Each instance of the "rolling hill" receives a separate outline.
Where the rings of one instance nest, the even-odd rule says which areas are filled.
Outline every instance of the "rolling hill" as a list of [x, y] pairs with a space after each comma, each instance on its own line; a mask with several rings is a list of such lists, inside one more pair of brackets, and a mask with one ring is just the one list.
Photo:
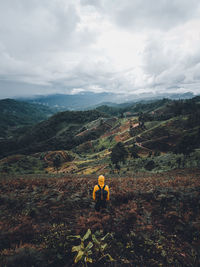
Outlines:
[[[184, 100], [171, 100], [167, 99], [152, 101], [144, 103], [134, 103], [128, 106], [114, 107], [102, 106], [93, 110], [83, 111], [68, 111], [60, 112], [37, 124], [30, 127], [28, 131], [17, 133], [14, 138], [4, 139], [0, 141], [0, 152], [1, 158], [0, 165], [0, 169], [9, 172], [19, 172], [23, 173], [23, 160], [27, 162], [34, 162], [35, 168], [26, 168], [25, 172], [64, 172], [81, 174], [104, 173], [111, 173], [120, 172], [126, 174], [133, 171], [157, 171], [168, 170], [180, 167], [196, 167], [200, 166], [200, 156], [199, 152], [200, 144], [200, 96], [195, 98]], [[119, 159], [116, 164], [110, 159], [114, 148], [120, 141], [127, 151], [126, 160], [121, 160], [120, 155], [116, 155]], [[57, 155], [61, 160], [55, 169], [54, 159]], [[16, 159], [12, 164], [12, 160], [17, 155], [23, 155], [18, 162]], [[46, 160], [49, 154], [54, 155], [50, 160]]]
[[0, 100], [0, 138], [9, 138], [14, 134], [15, 134], [17, 130], [21, 131], [20, 127], [25, 126], [29, 126], [37, 123], [41, 121], [46, 119], [54, 114], [56, 111], [55, 109], [46, 107], [44, 105], [25, 103], [27, 102], [18, 101], [11, 99], [2, 99], [4, 100]]

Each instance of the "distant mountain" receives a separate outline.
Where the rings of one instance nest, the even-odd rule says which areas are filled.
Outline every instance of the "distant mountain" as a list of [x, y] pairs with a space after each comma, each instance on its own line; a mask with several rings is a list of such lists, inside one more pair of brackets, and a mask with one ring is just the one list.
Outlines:
[[101, 93], [83, 92], [85, 93], [73, 94], [75, 95], [63, 94], [55, 94], [44, 96], [37, 96], [30, 98], [23, 98], [24, 101], [31, 103], [43, 104], [43, 105], [51, 107], [55, 107], [59, 109], [60, 111], [65, 110], [81, 110], [89, 108], [90, 106], [97, 105], [103, 102], [113, 101], [117, 101], [117, 98], [115, 94], [109, 93]]
[[37, 123], [48, 118], [56, 112], [56, 110], [51, 109], [53, 108], [46, 107], [43, 105], [33, 104], [25, 102], [15, 100], [11, 99], [2, 99], [4, 100], [0, 100], [0, 138], [7, 138], [11, 135], [15, 134], [18, 129], [23, 126], [29, 126]]
[[187, 92], [185, 93], [177, 93], [171, 94], [167, 93], [163, 96], [166, 98], [168, 98], [176, 100], [181, 99], [189, 99], [195, 96], [194, 95], [192, 92]]
[[135, 103], [133, 102], [143, 101], [156, 100], [164, 98], [177, 99], [186, 99], [191, 98], [194, 96], [191, 92], [180, 94], [168, 94], [170, 93], [151, 95], [153, 94], [138, 94], [140, 95], [132, 94], [128, 95], [121, 93], [122, 94], [112, 93], [108, 93], [104, 92], [102, 93], [84, 92], [72, 95], [68, 94], [57, 94], [47, 95], [35, 96], [27, 98], [22, 98], [18, 99], [31, 103], [41, 104], [50, 107], [56, 108], [60, 111], [69, 110], [82, 110], [93, 109], [101, 105], [113, 106], [117, 106], [119, 104], [125, 105], [129, 105], [129, 103]]

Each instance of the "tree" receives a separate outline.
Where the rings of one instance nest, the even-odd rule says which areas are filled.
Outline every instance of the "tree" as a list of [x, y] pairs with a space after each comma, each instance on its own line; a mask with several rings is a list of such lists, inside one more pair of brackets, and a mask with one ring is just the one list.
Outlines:
[[118, 163], [121, 162], [125, 163], [125, 159], [127, 158], [128, 154], [128, 153], [123, 143], [122, 142], [118, 142], [113, 148], [111, 154], [111, 160], [114, 165], [115, 163], [115, 167], [118, 168], [119, 168], [119, 167]]
[[120, 112], [120, 116], [118, 117], [123, 118], [124, 118], [124, 113], [122, 112], [124, 111]]
[[144, 166], [146, 170], [150, 171], [156, 167], [155, 162], [153, 160], [149, 160], [151, 161], [148, 161], [146, 165]]
[[56, 155], [53, 160], [53, 165], [54, 167], [57, 171], [58, 174], [58, 170], [61, 164], [61, 160], [60, 155]]
[[144, 127], [144, 115], [141, 111], [138, 118], [139, 124], [140, 127]]
[[139, 150], [138, 145], [137, 147], [134, 143], [130, 148], [129, 150], [131, 154], [131, 157], [134, 158], [139, 158], [138, 151]]
[[129, 133], [132, 138], [135, 134], [135, 131], [133, 126], [131, 124], [129, 128]]
[[174, 150], [176, 154], [181, 154], [181, 153], [187, 156], [188, 155], [194, 150], [196, 143], [195, 136], [191, 136], [188, 135], [184, 136], [183, 137], [180, 141], [175, 148], [175, 150]]
[[178, 168], [180, 168], [181, 164], [181, 157], [177, 157], [179, 158], [176, 160], [177, 165], [178, 163]]
[[159, 150], [155, 150], [154, 154], [155, 158], [156, 156], [160, 156], [161, 154]]

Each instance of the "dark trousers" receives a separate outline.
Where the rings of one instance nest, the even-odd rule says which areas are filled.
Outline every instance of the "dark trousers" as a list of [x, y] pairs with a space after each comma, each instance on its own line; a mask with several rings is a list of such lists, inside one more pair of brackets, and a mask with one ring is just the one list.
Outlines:
[[97, 201], [95, 205], [95, 209], [96, 211], [100, 211], [101, 208], [105, 209], [106, 207], [106, 201], [104, 200], [100, 200], [98, 201]]

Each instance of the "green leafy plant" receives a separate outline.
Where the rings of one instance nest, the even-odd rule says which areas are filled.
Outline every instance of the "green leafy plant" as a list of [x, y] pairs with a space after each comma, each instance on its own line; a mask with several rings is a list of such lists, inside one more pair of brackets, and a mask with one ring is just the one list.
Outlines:
[[[91, 256], [93, 253], [92, 248], [94, 248], [94, 252], [97, 252], [99, 257], [97, 261], [99, 261], [106, 257], [110, 260], [108, 261], [114, 261], [114, 260], [109, 253], [105, 253], [105, 251], [108, 246], [108, 244], [104, 241], [112, 234], [108, 233], [103, 237], [99, 239], [94, 235], [96, 234], [92, 234], [90, 229], [88, 229], [85, 235], [82, 237], [79, 235], [75, 236], [71, 236], [81, 240], [79, 241], [81, 242], [79, 245], [75, 246], [72, 247], [72, 252], [77, 252], [77, 253], [74, 259], [74, 263], [77, 263], [82, 260], [83, 266], [87, 266], [87, 263], [93, 263], [93, 260]], [[84, 242], [90, 238], [91, 237], [92, 237], [92, 241], [89, 241], [86, 245]]]
[[94, 247], [96, 251], [100, 254], [100, 258], [97, 260], [99, 261], [103, 259], [104, 258], [108, 257], [109, 259], [109, 261], [114, 261], [114, 260], [109, 253], [106, 253], [105, 255], [105, 251], [108, 246], [107, 242], [106, 244], [105, 241], [106, 239], [112, 235], [109, 233], [106, 234], [106, 235], [98, 240], [96, 236], [93, 233], [92, 235], [92, 239], [95, 245], [95, 247]]
[[85, 235], [82, 237], [79, 235], [75, 236], [71, 236], [80, 239], [81, 242], [80, 245], [72, 247], [72, 252], [77, 252], [76, 257], [75, 255], [74, 263], [79, 263], [77, 262], [81, 261], [83, 262], [83, 266], [87, 266], [87, 262], [88, 262], [92, 263], [93, 261], [91, 257], [89, 256], [92, 254], [92, 250], [93, 244], [90, 240], [87, 245], [83, 242], [89, 238], [91, 234], [91, 230], [89, 229], [88, 229]]

